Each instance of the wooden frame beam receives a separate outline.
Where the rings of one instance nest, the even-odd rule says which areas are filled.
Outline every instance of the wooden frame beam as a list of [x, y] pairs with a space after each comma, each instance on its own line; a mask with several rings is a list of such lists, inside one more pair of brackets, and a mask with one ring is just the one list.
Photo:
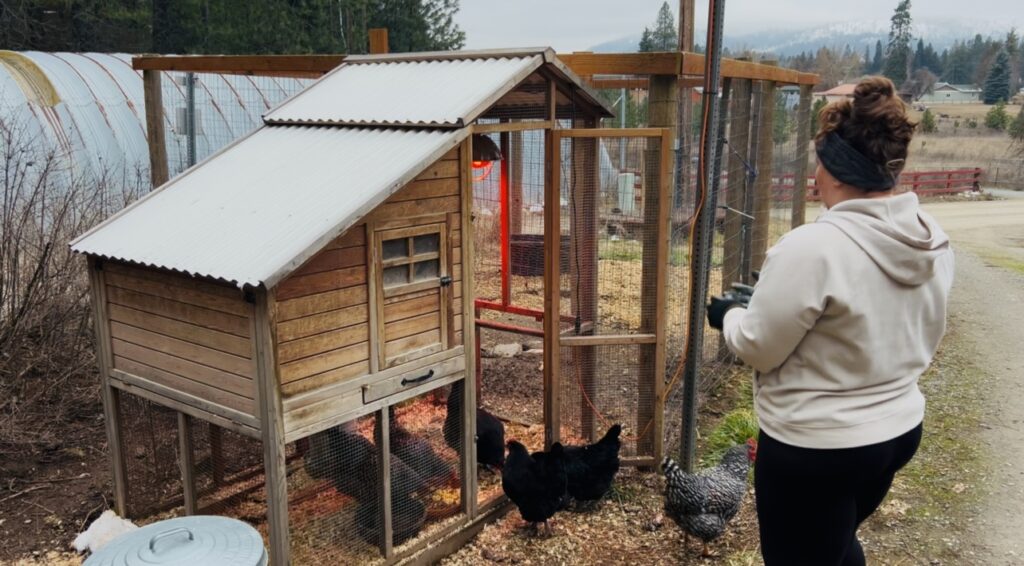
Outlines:
[[[140, 56], [132, 58], [132, 65], [135, 70], [180, 71], [231, 74], [306, 77], [316, 77], [331, 71], [346, 59], [345, 55], [251, 55], [231, 56], [217, 55], [157, 56]], [[683, 75], [702, 76], [704, 71], [704, 55], [690, 52], [618, 53], [579, 53], [558, 54], [559, 59], [571, 70], [579, 76], [610, 75]], [[723, 77], [759, 80], [771, 80], [781, 84], [816, 85], [820, 79], [814, 74], [733, 59], [722, 59], [721, 71]], [[596, 88], [639, 88], [639, 82], [645, 79], [597, 79], [591, 83]]]

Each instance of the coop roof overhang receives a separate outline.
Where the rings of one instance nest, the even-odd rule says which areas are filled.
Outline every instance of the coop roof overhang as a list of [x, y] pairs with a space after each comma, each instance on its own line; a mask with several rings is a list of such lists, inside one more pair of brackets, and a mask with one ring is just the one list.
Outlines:
[[568, 117], [575, 111], [592, 116], [609, 117], [614, 115], [593, 91], [547, 48], [356, 56], [347, 57], [340, 66], [317, 81], [314, 85], [286, 101], [265, 115], [264, 119], [267, 124], [300, 124], [445, 128], [461, 128], [482, 117], [546, 118], [546, 90], [533, 88], [552, 79], [556, 84], [560, 117]]
[[231, 282], [238, 286], [273, 286], [314, 254], [465, 139], [470, 130], [393, 129], [299, 126], [265, 126], [185, 172], [72, 242], [72, 251], [108, 259], [113, 259]]

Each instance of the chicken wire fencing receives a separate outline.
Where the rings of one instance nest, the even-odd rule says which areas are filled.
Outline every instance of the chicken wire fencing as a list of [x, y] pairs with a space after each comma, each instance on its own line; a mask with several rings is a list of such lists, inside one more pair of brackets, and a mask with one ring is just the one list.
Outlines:
[[[347, 564], [381, 563], [398, 554], [405, 553], [463, 519], [461, 445], [461, 388], [444, 386], [389, 407], [390, 538], [385, 539], [381, 442], [381, 419], [376, 411], [285, 445], [289, 542], [292, 559], [296, 564], [330, 563]], [[128, 517], [140, 525], [187, 514], [182, 466], [191, 469], [195, 514], [221, 515], [242, 520], [256, 528], [270, 545], [262, 442], [196, 418], [182, 417], [177, 411], [129, 393], [121, 393], [119, 402], [127, 489]], [[489, 471], [488, 494], [492, 499], [500, 490], [500, 477]], [[449, 409], [458, 418], [448, 419]]]
[[231, 142], [244, 136], [263, 124], [262, 116], [275, 106], [312, 83], [313, 79], [270, 76], [165, 71], [161, 73], [161, 87], [164, 110], [165, 132], [169, 174], [173, 177], [198, 162], [208, 157]]
[[[561, 140], [562, 175], [561, 237], [569, 239], [568, 249], [560, 249], [560, 350], [558, 373], [561, 439], [570, 444], [584, 444], [595, 441], [613, 424], [622, 424], [623, 456], [654, 456], [657, 436], [661, 432], [654, 417], [661, 408], [657, 403], [658, 358], [657, 353], [658, 320], [665, 315], [658, 297], [665, 292], [658, 289], [664, 261], [659, 255], [659, 240], [666, 228], [660, 227], [663, 155], [661, 138], [627, 138], [624, 148], [619, 139], [579, 137]], [[634, 164], [634, 170], [622, 171], [613, 167], [606, 148], [617, 146], [623, 163]]]
[[[671, 257], [682, 256], [686, 265], [684, 270], [670, 272], [668, 355], [669, 388], [667, 392], [666, 453], [678, 452], [682, 436], [683, 377], [688, 342], [685, 331], [691, 302], [707, 303], [711, 296], [730, 291], [734, 283], [755, 284], [754, 272], [760, 269], [767, 250], [791, 229], [796, 207], [802, 216], [803, 199], [794, 199], [798, 163], [808, 158], [807, 149], [798, 147], [797, 115], [798, 97], [785, 94], [773, 84], [740, 79], [729, 80], [720, 117], [719, 185], [714, 211], [713, 230], [709, 238], [696, 237], [693, 221], [700, 196], [697, 180], [700, 143], [698, 126], [692, 124], [687, 129], [693, 135], [685, 161], [691, 168], [681, 184], [680, 214], [673, 214]], [[695, 326], [702, 331], [701, 346], [695, 364], [696, 410], [700, 408], [709, 393], [726, 384], [736, 384], [749, 377], [749, 370], [728, 350], [719, 332], [702, 320]], [[700, 289], [691, 278], [689, 262], [691, 250], [695, 258], [707, 253], [706, 289]], [[701, 104], [695, 104], [692, 114], [694, 123], [702, 117]]]

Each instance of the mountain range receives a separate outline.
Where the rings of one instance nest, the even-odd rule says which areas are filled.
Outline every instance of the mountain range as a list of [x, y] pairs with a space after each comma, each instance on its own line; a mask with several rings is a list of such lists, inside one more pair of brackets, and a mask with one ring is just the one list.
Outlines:
[[[747, 33], [730, 33], [726, 21], [725, 47], [731, 51], [751, 50], [782, 56], [795, 55], [805, 51], [813, 52], [822, 47], [842, 48], [847, 45], [861, 53], [867, 45], [873, 52], [876, 41], [881, 40], [884, 46], [887, 40], [889, 28], [889, 20], [860, 20], [786, 29], [774, 27]], [[977, 34], [987, 37], [1002, 38], [1014, 25], [1007, 22], [959, 20], [931, 20], [915, 21], [913, 27], [915, 45], [918, 38], [922, 38], [940, 52], [955, 42], [971, 39]], [[597, 52], [632, 52], [638, 49], [641, 33], [628, 36], [596, 45], [591, 50]], [[706, 30], [698, 29], [696, 33], [697, 43], [705, 43]]]

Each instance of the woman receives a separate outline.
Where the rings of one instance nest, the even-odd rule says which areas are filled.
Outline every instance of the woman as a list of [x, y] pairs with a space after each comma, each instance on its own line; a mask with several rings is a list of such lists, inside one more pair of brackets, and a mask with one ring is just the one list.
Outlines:
[[795, 229], [769, 250], [748, 309], [732, 298], [714, 298], [708, 309], [709, 324], [721, 330], [731, 351], [756, 369], [754, 396], [761, 430], [755, 470], [756, 500], [765, 565], [864, 565], [865, 558], [855, 530], [878, 507], [889, 490], [895, 473], [912, 458], [920, 442], [925, 402], [916, 382], [929, 365], [945, 330], [946, 304], [953, 277], [953, 254], [947, 237], [932, 217], [921, 210], [915, 193], [892, 194], [906, 159], [914, 128], [890, 80], [872, 76], [858, 83], [853, 99], [829, 104], [820, 114], [822, 126], [816, 137], [816, 187], [827, 210], [813, 223]]

